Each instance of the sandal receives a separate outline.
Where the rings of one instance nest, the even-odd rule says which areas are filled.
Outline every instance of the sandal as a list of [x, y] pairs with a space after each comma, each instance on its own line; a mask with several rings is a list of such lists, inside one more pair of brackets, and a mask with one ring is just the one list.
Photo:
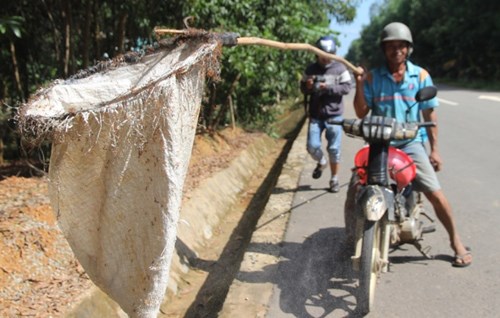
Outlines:
[[468, 247], [466, 247], [466, 253], [459, 255], [456, 254], [452, 264], [453, 267], [457, 267], [461, 268], [469, 266], [472, 262], [473, 261], [471, 261], [467, 263], [465, 262], [465, 258], [470, 255], [471, 257], [471, 249]]

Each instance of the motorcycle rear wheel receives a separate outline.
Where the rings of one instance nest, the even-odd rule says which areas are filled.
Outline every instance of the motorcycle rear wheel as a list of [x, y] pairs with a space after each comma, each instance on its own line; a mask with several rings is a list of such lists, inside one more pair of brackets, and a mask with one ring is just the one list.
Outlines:
[[359, 284], [357, 302], [357, 311], [364, 315], [365, 315], [373, 308], [377, 279], [379, 271], [380, 255], [380, 242], [381, 244], [380, 221], [365, 221], [363, 235], [363, 239], [361, 255], [360, 269]]

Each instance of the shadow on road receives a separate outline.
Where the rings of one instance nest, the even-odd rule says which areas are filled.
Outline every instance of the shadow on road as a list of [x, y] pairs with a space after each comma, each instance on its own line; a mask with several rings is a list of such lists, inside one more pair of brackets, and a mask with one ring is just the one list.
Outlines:
[[[278, 187], [277, 187], [273, 190], [273, 194], [280, 194], [290, 192], [296, 193], [301, 192], [312, 191], [325, 190], [325, 192], [318, 195], [318, 196], [311, 198], [313, 199], [329, 193], [327, 187], [319, 188], [314, 188], [310, 186], [312, 185], [300, 185], [296, 188], [290, 189], [286, 189]], [[340, 185], [340, 189], [345, 188], [349, 185], [349, 183], [345, 183]], [[296, 208], [298, 206], [295, 206], [291, 208], [292, 210]]]
[[[301, 244], [297, 243], [283, 242], [280, 251], [281, 258], [279, 263], [265, 267], [263, 271], [242, 273], [238, 274], [238, 279], [247, 283], [261, 283], [272, 282], [279, 290], [279, 304], [281, 311], [292, 314], [296, 317], [325, 317], [338, 309], [346, 316], [351, 317], [355, 316], [355, 295], [356, 286], [349, 256], [345, 253], [344, 237], [344, 228], [326, 228], [321, 229], [310, 236]], [[268, 244], [255, 244], [251, 243], [247, 250], [256, 253], [266, 253], [274, 248]]]

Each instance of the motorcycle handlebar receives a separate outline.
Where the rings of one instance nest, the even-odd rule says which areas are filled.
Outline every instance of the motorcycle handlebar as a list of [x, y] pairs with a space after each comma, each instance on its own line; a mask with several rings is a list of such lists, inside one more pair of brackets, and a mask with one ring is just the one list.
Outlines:
[[415, 122], [405, 123], [398, 122], [393, 118], [378, 116], [371, 116], [360, 119], [347, 119], [343, 120], [333, 119], [326, 120], [329, 124], [342, 126], [344, 131], [348, 134], [361, 137], [367, 141], [378, 141], [387, 142], [393, 140], [401, 140], [412, 139], [416, 137], [420, 127], [431, 127], [437, 125], [433, 122], [423, 122], [419, 123]]
[[[333, 119], [329, 119], [326, 121], [330, 124], [334, 125], [338, 125], [342, 126], [344, 124], [344, 120]], [[420, 122], [422, 123], [417, 123], [418, 128], [423, 127], [432, 127], [436, 126], [436, 123], [434, 122]], [[402, 125], [407, 124], [405, 123], [401, 123]]]
[[418, 127], [420, 128], [421, 127], [435, 127], [436, 125], [436, 123], [434, 122], [421, 122], [423, 123], [418, 123]]

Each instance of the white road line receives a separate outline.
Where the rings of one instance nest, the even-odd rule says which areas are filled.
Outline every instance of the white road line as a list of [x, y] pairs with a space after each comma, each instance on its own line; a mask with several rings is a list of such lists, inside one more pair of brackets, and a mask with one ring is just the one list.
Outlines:
[[441, 103], [455, 106], [460, 104], [458, 104], [458, 103], [451, 101], [440, 98], [438, 98], [438, 101]]
[[481, 95], [480, 94], [479, 99], [483, 99], [495, 101], [500, 102], [500, 97], [487, 95]]

